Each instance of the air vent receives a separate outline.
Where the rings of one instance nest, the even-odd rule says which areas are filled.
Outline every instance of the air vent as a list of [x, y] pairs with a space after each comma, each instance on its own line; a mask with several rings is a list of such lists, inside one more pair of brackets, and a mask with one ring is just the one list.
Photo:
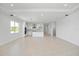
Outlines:
[[10, 16], [14, 16], [12, 13]]
[[68, 16], [68, 14], [65, 14], [65, 16]]

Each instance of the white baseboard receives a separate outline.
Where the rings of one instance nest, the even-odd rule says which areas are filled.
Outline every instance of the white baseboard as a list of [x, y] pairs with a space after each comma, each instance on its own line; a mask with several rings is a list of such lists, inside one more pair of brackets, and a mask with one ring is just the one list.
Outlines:
[[2, 42], [1, 41], [0, 46], [5, 45], [6, 45], [6, 44], [18, 39], [24, 37], [22, 36], [18, 37], [16, 37], [16, 38], [5, 41], [6, 42]]
[[64, 38], [57, 37], [57, 38], [68, 42], [72, 44], [74, 44], [74, 45], [79, 47], [79, 44], [77, 44], [69, 40], [63, 39]]

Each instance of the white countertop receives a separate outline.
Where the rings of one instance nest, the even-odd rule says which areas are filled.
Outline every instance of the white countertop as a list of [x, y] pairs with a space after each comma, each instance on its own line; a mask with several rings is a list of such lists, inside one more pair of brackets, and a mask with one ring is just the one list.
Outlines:
[[44, 35], [44, 33], [42, 32], [32, 32], [32, 37], [43, 37]]

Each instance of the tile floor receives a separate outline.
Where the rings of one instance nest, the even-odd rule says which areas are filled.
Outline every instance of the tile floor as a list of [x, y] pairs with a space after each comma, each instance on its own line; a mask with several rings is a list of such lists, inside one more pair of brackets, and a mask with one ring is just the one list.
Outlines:
[[0, 46], [0, 56], [79, 56], [79, 47], [68, 42], [61, 39], [51, 37], [47, 36], [43, 37], [45, 38], [40, 38], [26, 37], [21, 38], [7, 44], [2, 46]]

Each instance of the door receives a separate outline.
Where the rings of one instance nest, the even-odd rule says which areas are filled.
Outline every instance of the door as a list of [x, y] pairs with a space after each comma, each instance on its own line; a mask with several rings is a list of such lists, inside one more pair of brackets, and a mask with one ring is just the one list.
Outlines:
[[53, 32], [53, 36], [56, 37], [56, 22], [54, 22]]

